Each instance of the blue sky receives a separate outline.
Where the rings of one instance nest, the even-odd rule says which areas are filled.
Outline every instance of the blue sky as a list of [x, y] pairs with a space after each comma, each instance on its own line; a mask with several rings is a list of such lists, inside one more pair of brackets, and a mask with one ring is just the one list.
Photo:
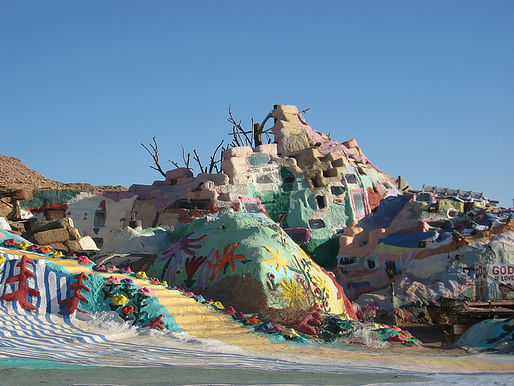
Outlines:
[[157, 136], [163, 168], [173, 168], [167, 159], [181, 161], [180, 143], [191, 152], [195, 147], [205, 162], [221, 139], [230, 140], [227, 134], [231, 127], [226, 120], [228, 105], [247, 128], [252, 118], [260, 122], [275, 104], [296, 104], [300, 109], [311, 108], [305, 116], [311, 126], [342, 142], [355, 137], [368, 158], [386, 173], [407, 179], [415, 189], [425, 184], [485, 192], [488, 197], [500, 200], [503, 206], [511, 206], [514, 195], [514, 129], [514, 22], [514, 1], [199, 1], [37, 1], [1, 0], [0, 13], [0, 153], [14, 156], [49, 178], [65, 182], [87, 182], [95, 185], [149, 183], [161, 177], [149, 167], [151, 159], [139, 144]]

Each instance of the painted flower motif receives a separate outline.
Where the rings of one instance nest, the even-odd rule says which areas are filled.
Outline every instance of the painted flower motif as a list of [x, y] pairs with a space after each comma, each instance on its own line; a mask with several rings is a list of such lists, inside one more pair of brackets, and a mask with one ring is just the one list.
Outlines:
[[24, 241], [20, 243], [20, 245], [19, 243], [17, 247], [21, 249], [26, 249], [31, 245], [28, 242]]
[[0, 255], [0, 265], [2, 265], [6, 260], [6, 258], [4, 256]]
[[51, 253], [51, 249], [49, 247], [45, 246], [44, 246], [40, 248], [39, 251], [44, 254], [48, 254]]
[[213, 303], [213, 306], [221, 310], [224, 310], [225, 308], [221, 302], [219, 301], [217, 301]]
[[40, 250], [41, 246], [37, 244], [32, 244], [29, 248], [30, 251], [35, 251]]
[[237, 243], [232, 246], [232, 244], [226, 245], [223, 250], [221, 256], [219, 256], [219, 252], [220, 251], [216, 250], [215, 255], [215, 264], [208, 261], [205, 263], [214, 270], [209, 277], [209, 281], [215, 278], [215, 276], [223, 270], [224, 273], [228, 266], [232, 269], [232, 272], [235, 272], [235, 267], [234, 260], [244, 259], [244, 255], [240, 254], [234, 255], [236, 249], [240, 243]]
[[144, 271], [140, 271], [136, 273], [135, 276], [140, 279], [146, 279], [147, 277], [146, 273]]
[[152, 297], [155, 296], [155, 292], [150, 289], [146, 287], [143, 287], [138, 289], [138, 293], [148, 297]]
[[294, 339], [296, 337], [300, 335], [292, 328], [287, 328], [282, 330], [282, 335], [290, 339]]
[[152, 284], [160, 284], [160, 282], [158, 278], [152, 277], [150, 279], [149, 277], [149, 282]]
[[102, 265], [97, 265], [93, 266], [93, 270], [95, 271], [102, 272], [106, 271], [106, 269], [105, 265], [101, 264]]
[[80, 264], [88, 265], [89, 264], [93, 263], [87, 256], [83, 255], [82, 256], [76, 257], [75, 260]]
[[9, 246], [13, 246], [17, 245], [17, 241], [16, 240], [11, 238], [12, 239], [9, 239], [5, 240], [5, 244]]
[[237, 312], [233, 306], [230, 306], [226, 308], [222, 311], [226, 314], [232, 315], [236, 313]]
[[289, 279], [283, 278], [280, 284], [284, 291], [281, 295], [285, 299], [289, 300], [289, 307], [297, 307], [303, 305], [304, 300], [304, 296], [302, 292], [302, 288], [297, 285], [296, 281], [292, 278]]
[[167, 281], [162, 281], [161, 284], [166, 287], [168, 287], [168, 285]]
[[111, 266], [107, 267], [107, 272], [112, 273], [114, 273], [118, 271], [118, 268], [115, 266]]
[[132, 272], [132, 271], [130, 267], [124, 267], [120, 269], [121, 272], [127, 274], [133, 273]]
[[269, 272], [268, 274], [267, 272], [267, 278], [268, 276], [269, 280], [274, 281], [275, 279], [275, 275]]
[[121, 309], [121, 313], [128, 315], [134, 312], [135, 308], [133, 305], [127, 305]]
[[54, 251], [51, 255], [51, 257], [58, 258], [64, 257], [64, 254], [60, 251]]
[[252, 317], [249, 318], [244, 321], [245, 324], [250, 325], [255, 325], [260, 323], [260, 320], [252, 316]]
[[128, 284], [133, 284], [134, 282], [133, 280], [129, 278], [124, 278], [126, 279], [122, 279], [121, 282], [121, 283]]
[[127, 304], [129, 300], [125, 295], [119, 294], [117, 294], [113, 297], [112, 302], [115, 305], [121, 306]]
[[276, 253], [270, 248], [266, 246], [263, 247], [270, 253], [272, 257], [267, 259], [263, 259], [264, 262], [271, 265], [275, 265], [275, 272], [279, 272], [282, 268], [287, 275], [288, 272], [288, 266], [287, 268], [288, 259], [286, 258], [281, 257], [281, 254], [279, 249], [277, 249]]
[[107, 278], [105, 282], [107, 284], [120, 284], [121, 280], [119, 277], [113, 276], [111, 276]]

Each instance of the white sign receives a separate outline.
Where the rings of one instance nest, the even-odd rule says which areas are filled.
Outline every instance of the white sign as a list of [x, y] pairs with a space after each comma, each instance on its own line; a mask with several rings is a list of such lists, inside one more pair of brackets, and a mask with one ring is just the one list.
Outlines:
[[485, 265], [479, 265], [475, 266], [476, 280], [483, 281], [488, 279], [505, 284], [514, 284], [514, 264], [489, 264]]

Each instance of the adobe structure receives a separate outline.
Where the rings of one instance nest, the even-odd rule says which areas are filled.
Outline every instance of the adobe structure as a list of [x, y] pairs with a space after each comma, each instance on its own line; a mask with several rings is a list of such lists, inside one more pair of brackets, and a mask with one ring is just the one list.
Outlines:
[[[222, 172], [214, 174], [201, 173], [195, 176], [187, 167], [166, 171], [166, 178], [149, 185], [132, 185], [127, 192], [90, 193], [60, 190], [38, 192], [31, 200], [19, 201], [22, 217], [42, 220], [70, 217], [82, 237], [90, 236], [104, 254], [112, 251], [116, 238], [124, 231], [127, 253], [148, 251], [160, 256], [147, 265], [148, 269], [182, 287], [188, 278], [185, 258], [166, 265], [166, 252], [160, 249], [159, 232], [146, 229], [160, 227], [169, 230], [178, 230], [198, 218], [218, 220], [229, 214], [230, 222], [239, 222], [229, 213], [263, 214], [264, 227], [275, 231], [267, 236], [274, 241], [290, 238], [329, 275], [334, 275], [349, 297], [365, 308], [390, 312], [396, 308], [402, 318], [414, 320], [426, 318], [425, 306], [442, 298], [514, 299], [514, 277], [488, 274], [496, 265], [507, 272], [514, 263], [513, 209], [494, 209], [495, 202], [478, 193], [428, 186], [414, 191], [405, 180], [388, 176], [367, 159], [355, 139], [340, 143], [311, 128], [294, 105], [276, 105], [272, 111], [274, 143], [233, 147], [223, 151]], [[216, 280], [228, 280], [226, 286], [208, 282], [213, 272], [206, 268], [199, 282], [205, 291], [216, 284], [216, 289], [209, 292], [222, 297], [233, 279], [220, 278], [228, 272], [225, 265]], [[256, 248], [262, 259], [276, 259], [278, 248], [269, 248], [265, 240], [257, 237], [254, 245], [246, 245], [246, 254]], [[252, 277], [268, 299], [272, 298], [269, 271], [263, 271]], [[197, 263], [210, 252], [199, 238], [196, 243], [203, 255], [194, 253], [184, 256]], [[225, 244], [233, 246], [241, 241], [231, 235]], [[119, 231], [132, 224], [139, 224], [138, 229]], [[485, 270], [485, 276], [478, 278], [474, 272], [479, 269]], [[282, 251], [290, 259], [295, 253]], [[218, 248], [221, 257], [224, 244]], [[190, 231], [197, 232], [196, 224]], [[290, 276], [279, 277], [288, 281]]]

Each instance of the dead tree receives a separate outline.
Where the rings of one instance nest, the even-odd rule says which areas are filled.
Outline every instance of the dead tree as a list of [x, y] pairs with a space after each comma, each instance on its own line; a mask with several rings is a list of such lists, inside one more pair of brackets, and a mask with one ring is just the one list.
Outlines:
[[[191, 170], [190, 164], [191, 158], [197, 163], [201, 173], [212, 173], [214, 170], [217, 174], [221, 172], [221, 165], [223, 158], [223, 151], [231, 147], [246, 146], [254, 147], [263, 144], [263, 136], [267, 136], [268, 143], [271, 143], [272, 138], [271, 136], [272, 132], [271, 128], [264, 129], [266, 123], [272, 116], [272, 112], [268, 113], [261, 123], [255, 123], [252, 117], [251, 130], [244, 130], [241, 125], [241, 121], [236, 120], [231, 111], [231, 106], [229, 106], [228, 111], [229, 116], [226, 120], [232, 124], [232, 132], [228, 134], [232, 136], [232, 142], [225, 147], [222, 146], [224, 141], [222, 140], [211, 155], [208, 166], [203, 164], [198, 154], [196, 149], [193, 149], [193, 155], [186, 153], [183, 145], [181, 145], [182, 153], [182, 158], [185, 168]], [[149, 143], [149, 147], [142, 143], [140, 144], [150, 155], [154, 161], [154, 165], [150, 165], [151, 168], [159, 172], [162, 176], [167, 177], [160, 164], [158, 147], [155, 135], [152, 139], [154, 144]], [[178, 169], [182, 167], [179, 163], [172, 160], [167, 160]], [[219, 159], [216, 159], [217, 154], [220, 149]]]
[[149, 165], [149, 167], [159, 172], [162, 176], [166, 177], [166, 174], [162, 169], [159, 162], [159, 154], [158, 147], [155, 136], [153, 136], [153, 144], [150, 143], [149, 145], [152, 150], [151, 152], [149, 148], [144, 144], [142, 142], [141, 145], [150, 155], [153, 158], [155, 166], [151, 165]]

